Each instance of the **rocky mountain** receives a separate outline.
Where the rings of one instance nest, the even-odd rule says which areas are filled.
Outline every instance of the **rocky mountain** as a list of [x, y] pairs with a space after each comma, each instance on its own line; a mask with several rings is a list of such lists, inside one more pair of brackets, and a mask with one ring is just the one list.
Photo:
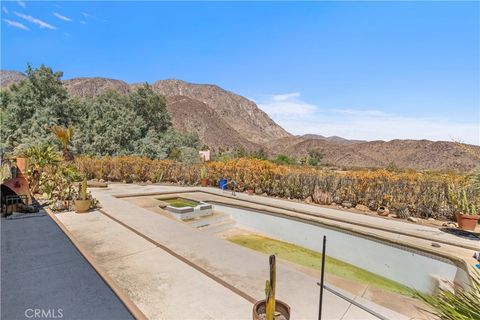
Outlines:
[[400, 168], [409, 168], [417, 170], [450, 170], [468, 172], [480, 166], [480, 146], [471, 145], [453, 142], [420, 140], [367, 141], [363, 142], [345, 143], [316, 138], [307, 138], [303, 137], [290, 137], [268, 142], [267, 147], [272, 156], [282, 153], [297, 157], [307, 156], [309, 150], [318, 149], [322, 151], [324, 155], [323, 163], [341, 167], [381, 167], [394, 166]]
[[83, 98], [87, 97], [91, 97], [99, 95], [109, 90], [113, 90], [121, 94], [127, 94], [130, 90], [130, 86], [126, 83], [120, 80], [111, 79], [103, 78], [95, 77], [97, 78], [74, 78], [63, 82], [65, 87], [71, 96], [79, 97]]
[[[309, 150], [320, 149], [324, 155], [324, 163], [340, 167], [381, 167], [392, 166], [422, 170], [444, 170], [469, 171], [480, 165], [480, 147], [452, 142], [419, 140], [367, 141], [346, 139], [336, 136], [328, 137], [311, 134], [300, 136], [292, 136], [277, 124], [252, 101], [214, 85], [194, 84], [178, 80], [160, 80], [152, 84], [154, 91], [166, 97], [167, 106], [174, 128], [182, 132], [196, 132], [204, 143], [215, 149], [222, 148], [228, 150], [239, 148], [250, 150], [266, 149], [271, 156], [285, 154], [296, 157], [306, 156]], [[114, 90], [124, 95], [140, 84], [131, 84], [118, 80], [102, 78], [75, 78], [64, 81], [65, 86], [71, 96], [84, 98], [98, 95], [108, 90]], [[1, 87], [4, 88], [25, 78], [24, 74], [14, 71], [1, 71]]]
[[[284, 129], [279, 126], [265, 113], [258, 108], [252, 101], [213, 85], [200, 85], [177, 80], [162, 80], [154, 83], [152, 87], [155, 92], [166, 96], [167, 108], [170, 114], [174, 128], [182, 132], [196, 132], [203, 142], [214, 149], [221, 148], [225, 150], [231, 150], [241, 148], [252, 151], [260, 149], [262, 143], [282, 137], [291, 136]], [[93, 78], [75, 78], [64, 81], [64, 86], [72, 97], [84, 98], [97, 96], [109, 90], [113, 90], [121, 94], [125, 94], [142, 84], [128, 84], [124, 81], [105, 78], [95, 77]], [[5, 78], [5, 87], [23, 78], [13, 77], [16, 73], [11, 76], [9, 71]]]
[[323, 140], [334, 143], [339, 144], [351, 145], [352, 144], [366, 142], [365, 140], [361, 140], [347, 139], [337, 136], [333, 136], [327, 137], [321, 135], [313, 134], [306, 134], [301, 136], [302, 138], [307, 139], [318, 139]]
[[[217, 86], [211, 85], [192, 84], [187, 82], [176, 80], [159, 80], [152, 85], [153, 90], [167, 98], [167, 108], [171, 116], [174, 128], [183, 131], [196, 132], [204, 143], [215, 148], [231, 149], [238, 148], [253, 150], [261, 148], [259, 144], [281, 137], [289, 136], [289, 134], [262, 111], [251, 101]], [[64, 81], [64, 85], [71, 96], [82, 98], [96, 96], [108, 90], [114, 90], [121, 94], [125, 94], [140, 84], [134, 84], [130, 85], [120, 80], [101, 78], [76, 78]]]
[[27, 77], [22, 73], [17, 71], [1, 70], [0, 71], [0, 88], [5, 88], [9, 86], [14, 83], [18, 82], [22, 80]]
[[166, 98], [167, 104], [167, 110], [171, 116], [173, 127], [180, 132], [196, 132], [201, 140], [208, 145], [217, 148], [221, 147], [226, 150], [232, 150], [236, 148], [242, 148], [248, 150], [253, 150], [260, 149], [261, 146], [250, 141], [241, 135], [227, 122], [209, 106], [202, 102], [183, 96], [169, 96]]
[[382, 167], [382, 161], [361, 153], [351, 148], [351, 146], [347, 144], [340, 144], [322, 139], [315, 138], [313, 139], [306, 139], [298, 136], [296, 137], [289, 137], [276, 140], [267, 144], [267, 149], [273, 157], [279, 154], [286, 154], [298, 158], [304, 157], [308, 155], [308, 151], [316, 149], [321, 151], [324, 155], [323, 162], [330, 165], [342, 167]]
[[264, 143], [279, 138], [291, 136], [291, 135], [273, 121], [266, 113], [259, 109], [255, 103], [243, 97], [213, 85], [194, 84], [178, 80], [161, 80], [156, 82], [152, 85], [155, 91], [166, 96], [171, 96], [182, 95], [202, 102], [209, 106], [227, 123], [240, 135], [244, 137], [248, 140], [255, 143]]

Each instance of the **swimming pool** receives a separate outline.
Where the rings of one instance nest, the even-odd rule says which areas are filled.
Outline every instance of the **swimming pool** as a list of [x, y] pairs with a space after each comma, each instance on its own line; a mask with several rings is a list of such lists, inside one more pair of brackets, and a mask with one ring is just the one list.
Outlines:
[[454, 282], [461, 284], [468, 283], [468, 276], [466, 272], [452, 261], [446, 258], [413, 248], [390, 242], [377, 239], [353, 232], [336, 228], [289, 216], [271, 213], [271, 212], [221, 204], [212, 202], [214, 211], [225, 213], [235, 220], [238, 227], [260, 233], [277, 239], [295, 244], [318, 252], [322, 252], [322, 244], [323, 236], [327, 236], [327, 255], [384, 277], [425, 293], [432, 293], [438, 286], [438, 279]]

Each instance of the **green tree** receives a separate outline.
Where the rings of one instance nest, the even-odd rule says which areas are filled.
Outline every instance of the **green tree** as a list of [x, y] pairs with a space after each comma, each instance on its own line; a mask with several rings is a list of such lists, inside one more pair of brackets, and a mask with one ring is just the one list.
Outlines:
[[41, 141], [51, 141], [52, 137], [49, 133], [49, 128], [56, 125], [60, 125], [67, 126], [74, 122], [70, 108], [68, 94], [61, 81], [62, 72], [53, 72], [52, 69], [43, 65], [38, 68], [34, 69], [28, 66], [26, 72], [27, 78], [16, 84], [13, 84], [9, 89], [2, 92], [1, 102], [2, 116], [2, 146], [8, 150], [11, 150], [16, 147], [23, 144], [30, 144]]
[[296, 163], [296, 161], [295, 159], [288, 156], [284, 154], [279, 154], [274, 161], [276, 164], [285, 165], [292, 165]]
[[146, 84], [140, 86], [132, 93], [128, 94], [128, 100], [131, 104], [131, 109], [141, 118], [145, 121], [147, 131], [152, 129], [156, 132], [164, 132], [171, 126], [170, 117], [167, 111], [164, 97], [154, 93], [150, 85]]
[[321, 160], [322, 160], [324, 156], [323, 152], [319, 149], [312, 149], [308, 151], [308, 155], [307, 164], [311, 166], [317, 166], [321, 164]]
[[80, 119], [80, 123], [76, 127], [80, 129], [74, 138], [73, 144], [78, 154], [99, 155], [107, 155], [112, 156], [134, 154], [136, 142], [143, 138], [142, 133], [147, 131], [147, 126], [144, 120], [129, 108], [128, 97], [119, 95], [117, 92], [109, 91], [95, 98], [85, 99], [81, 105], [84, 116]]

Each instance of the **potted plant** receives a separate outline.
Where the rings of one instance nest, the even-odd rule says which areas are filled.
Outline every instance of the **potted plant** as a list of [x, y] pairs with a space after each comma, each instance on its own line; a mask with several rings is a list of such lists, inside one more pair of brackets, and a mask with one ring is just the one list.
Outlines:
[[202, 167], [200, 170], [200, 183], [202, 187], [207, 187], [209, 182], [208, 175], [207, 176], [207, 171], [206, 167]]
[[74, 199], [74, 204], [75, 212], [78, 213], [83, 213], [87, 212], [90, 208], [91, 204], [91, 201], [88, 196], [87, 191], [87, 180], [88, 179], [84, 178], [80, 186], [79, 198], [75, 200]]
[[269, 320], [290, 320], [290, 307], [285, 303], [279, 300], [275, 300], [276, 282], [276, 262], [275, 255], [271, 255], [269, 258], [270, 274], [270, 279], [266, 281], [265, 289], [266, 299], [258, 301], [254, 306], [252, 314], [253, 316], [253, 320], [258, 320], [262, 319]]
[[457, 222], [459, 228], [463, 230], [470, 231], [474, 231], [480, 219], [480, 215], [478, 214], [478, 210], [476, 205], [468, 200], [466, 190], [459, 191], [455, 191], [453, 185], [451, 185], [448, 190], [450, 202], [454, 206], [455, 210], [455, 215]]

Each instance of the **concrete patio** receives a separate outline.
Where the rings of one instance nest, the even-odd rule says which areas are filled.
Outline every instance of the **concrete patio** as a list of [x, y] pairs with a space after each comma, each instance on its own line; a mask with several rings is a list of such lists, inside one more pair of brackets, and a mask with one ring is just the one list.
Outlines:
[[62, 231], [48, 215], [42, 214], [33, 217], [14, 219], [1, 218], [1, 319], [29, 319], [34, 318], [36, 310], [41, 310], [38, 314], [44, 317], [82, 320], [89, 319], [133, 319], [131, 314], [111, 289], [102, 279]]
[[[67, 213], [57, 214], [58, 219], [76, 236], [82, 245], [130, 297], [146, 316], [153, 319], [250, 319], [252, 303], [264, 297], [264, 283], [268, 276], [268, 265], [266, 256], [196, 230], [183, 223], [153, 212], [113, 196], [118, 194], [154, 192], [178, 192], [189, 190], [181, 187], [124, 185], [114, 184], [108, 189], [92, 189], [93, 194], [102, 204], [101, 212], [97, 211], [82, 215]], [[292, 319], [316, 319], [318, 315], [318, 277], [301, 271], [290, 264], [280, 261], [278, 265], [278, 298], [289, 303], [292, 309]], [[327, 291], [324, 300], [324, 319], [377, 319], [373, 315]], [[349, 297], [374, 310], [389, 319], [407, 319], [410, 318], [373, 303], [363, 298], [344, 292]]]

